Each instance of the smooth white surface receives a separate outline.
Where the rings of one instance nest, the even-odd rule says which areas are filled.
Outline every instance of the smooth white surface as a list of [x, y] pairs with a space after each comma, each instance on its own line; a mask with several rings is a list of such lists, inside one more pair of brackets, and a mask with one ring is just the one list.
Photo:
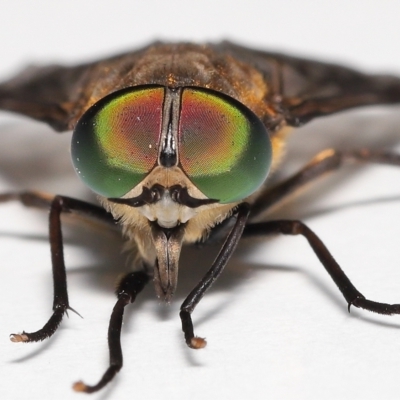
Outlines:
[[[92, 399], [322, 399], [392, 399], [399, 397], [398, 372], [400, 365], [400, 317], [382, 317], [358, 310], [347, 313], [345, 301], [302, 238], [278, 238], [271, 240], [259, 240], [242, 245], [221, 279], [205, 297], [193, 314], [196, 333], [209, 339], [207, 348], [200, 351], [189, 350], [183, 342], [178, 314], [180, 304], [212, 259], [208, 248], [183, 253], [178, 297], [170, 307], [159, 305], [150, 286], [128, 312], [123, 333], [124, 367], [114, 382], [102, 392], [92, 395]], [[392, 1], [336, 1], [332, 3], [311, 1], [198, 1], [138, 2], [126, 1], [7, 1], [0, 1], [1, 79], [30, 62], [43, 63], [57, 61], [72, 63], [137, 47], [156, 38], [179, 40], [217, 40], [226, 38], [262, 48], [285, 51], [348, 64], [370, 71], [387, 71], [400, 74], [400, 31], [398, 23], [400, 5]], [[69, 386], [78, 378], [94, 384], [107, 366], [106, 332], [109, 316], [115, 300], [112, 292], [116, 276], [123, 271], [124, 258], [119, 256], [119, 241], [111, 235], [80, 227], [67, 231], [65, 247], [71, 305], [83, 315], [84, 320], [71, 313], [53, 339], [39, 344], [14, 344], [7, 340], [11, 332], [36, 330], [51, 314], [52, 292], [46, 213], [24, 209], [16, 203], [0, 206], [0, 377], [0, 398], [5, 399], [77, 399], [84, 395], [74, 393]], [[400, 171], [395, 168], [370, 167], [362, 169], [347, 169], [290, 202], [273, 217], [301, 218], [321, 237], [359, 290], [372, 299], [387, 302], [400, 302], [399, 235]], [[75, 176], [69, 161], [69, 134], [57, 135], [46, 127], [2, 112], [0, 122], [0, 191], [34, 188], [84, 198], [91, 197]], [[312, 123], [292, 136], [283, 173], [293, 171], [321, 149], [328, 147], [395, 147], [400, 137], [400, 107], [389, 107], [344, 114]]]

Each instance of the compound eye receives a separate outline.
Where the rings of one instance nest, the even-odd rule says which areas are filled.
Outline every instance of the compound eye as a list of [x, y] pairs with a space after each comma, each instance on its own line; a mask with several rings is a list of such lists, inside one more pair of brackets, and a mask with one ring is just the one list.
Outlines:
[[78, 122], [74, 131], [72, 139], [72, 160], [77, 173], [84, 183], [95, 192], [106, 197], [121, 197], [141, 182], [157, 163], [159, 141], [161, 132], [162, 116], [162, 110], [164, 98], [164, 88], [157, 86], [142, 86], [118, 91], [107, 96], [88, 109]]
[[198, 189], [211, 199], [217, 199], [222, 203], [228, 203], [242, 200], [257, 190], [266, 179], [272, 159], [271, 143], [265, 127], [259, 118], [249, 109], [233, 98], [211, 90], [198, 88], [185, 88], [182, 94], [181, 109], [179, 127], [179, 159], [181, 167]]

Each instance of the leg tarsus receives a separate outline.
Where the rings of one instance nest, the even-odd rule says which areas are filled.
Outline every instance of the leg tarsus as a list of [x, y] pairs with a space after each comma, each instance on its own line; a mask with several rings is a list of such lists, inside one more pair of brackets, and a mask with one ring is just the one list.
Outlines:
[[205, 339], [195, 336], [192, 323], [191, 314], [206, 292], [220, 275], [228, 262], [238, 243], [241, 238], [247, 222], [250, 209], [248, 203], [241, 203], [236, 210], [237, 215], [235, 223], [228, 235], [219, 253], [207, 273], [191, 292], [184, 301], [181, 306], [180, 316], [186, 344], [191, 348], [196, 349], [204, 348], [207, 343]]
[[37, 342], [42, 341], [52, 336], [58, 328], [62, 320], [63, 316], [67, 311], [69, 309], [75, 312], [76, 311], [70, 308], [59, 307], [54, 310], [52, 315], [46, 324], [39, 330], [35, 332], [28, 333], [24, 331], [20, 334], [10, 334], [10, 340], [15, 343], [20, 342]]
[[0, 194], [0, 203], [15, 200], [19, 200], [24, 206], [45, 209], [50, 209], [49, 220], [49, 235], [51, 251], [54, 293], [53, 296], [53, 314], [43, 328], [35, 332], [29, 333], [24, 332], [20, 334], [10, 334], [10, 340], [14, 342], [34, 342], [41, 341], [52, 336], [58, 328], [64, 315], [69, 309], [79, 315], [80, 314], [69, 306], [67, 287], [66, 270], [64, 261], [62, 229], [61, 228], [61, 213], [76, 213], [80, 215], [85, 215], [109, 223], [113, 220], [107, 212], [100, 207], [78, 200], [63, 196], [53, 196], [39, 192], [27, 191], [25, 192], [13, 192]]
[[293, 235], [301, 235], [305, 237], [316, 255], [339, 289], [342, 293], [347, 302], [349, 313], [352, 306], [385, 315], [400, 314], [400, 304], [389, 304], [377, 302], [368, 299], [356, 289], [319, 237], [309, 228], [305, 224], [300, 221], [294, 220], [278, 220], [261, 223], [250, 224], [244, 229], [243, 237], [278, 234]]
[[379, 314], [386, 315], [400, 314], [400, 304], [390, 304], [373, 301], [365, 298], [366, 297], [357, 298], [352, 304], [356, 307], [364, 309], [368, 311], [374, 312]]
[[186, 343], [190, 348], [195, 349], [199, 349], [204, 348], [207, 344], [206, 339], [195, 336], [194, 333], [193, 325], [190, 313], [185, 310], [180, 311], [180, 316], [182, 323], [182, 330], [184, 333]]
[[135, 301], [137, 294], [141, 292], [150, 279], [147, 273], [142, 271], [130, 273], [123, 278], [119, 284], [116, 292], [118, 299], [113, 309], [110, 320], [108, 332], [108, 340], [110, 359], [109, 366], [97, 384], [90, 386], [81, 381], [74, 383], [73, 389], [79, 392], [92, 393], [98, 391], [108, 384], [115, 376], [123, 366], [123, 358], [121, 344], [121, 331], [122, 327], [124, 310], [125, 306]]
[[364, 299], [365, 301], [365, 297], [363, 295], [359, 294], [351, 301], [348, 301], [348, 312], [350, 313], [351, 306], [355, 306], [355, 307], [359, 308], [359, 304], [360, 300]]

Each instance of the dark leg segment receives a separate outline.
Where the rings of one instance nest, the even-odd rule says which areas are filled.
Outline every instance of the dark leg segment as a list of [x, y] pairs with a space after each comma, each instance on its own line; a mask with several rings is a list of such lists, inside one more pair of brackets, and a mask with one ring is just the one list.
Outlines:
[[290, 235], [301, 235], [305, 237], [320, 261], [323, 265], [343, 295], [347, 302], [349, 312], [352, 305], [356, 307], [365, 309], [374, 312], [387, 315], [400, 313], [400, 304], [388, 304], [372, 301], [365, 298], [354, 286], [323, 243], [313, 231], [300, 221], [292, 220], [278, 220], [261, 223], [247, 225], [243, 233], [243, 238], [255, 236], [279, 234]]
[[130, 273], [124, 277], [118, 286], [117, 293], [118, 299], [113, 309], [110, 320], [108, 334], [108, 341], [110, 356], [110, 363], [108, 368], [100, 380], [96, 385], [90, 386], [85, 384], [81, 381], [77, 382], [73, 385], [73, 389], [80, 392], [92, 393], [101, 389], [110, 382], [123, 366], [123, 358], [121, 346], [121, 331], [123, 319], [123, 315], [125, 306], [135, 301], [137, 294], [141, 292], [144, 287], [150, 279], [147, 273], [141, 271]]
[[71, 213], [93, 219], [107, 224], [115, 228], [116, 223], [111, 214], [101, 207], [87, 202], [64, 196], [56, 196], [45, 193], [32, 191], [26, 191], [24, 192], [12, 192], [0, 194], [0, 203], [12, 201], [18, 201], [27, 207], [49, 210], [56, 197], [62, 198], [64, 202], [64, 208], [61, 212]]
[[249, 206], [247, 203], [243, 203], [238, 206], [237, 213], [237, 218], [235, 224], [226, 239], [220, 251], [208, 272], [187, 297], [181, 307], [180, 316], [182, 323], [182, 327], [187, 345], [192, 348], [197, 349], [205, 347], [206, 343], [205, 339], [194, 336], [193, 323], [192, 324], [191, 314], [201, 299], [217, 278], [219, 277], [234, 251], [241, 237], [247, 221], [249, 213]]
[[15, 200], [21, 201], [24, 205], [41, 208], [50, 208], [49, 223], [49, 230], [52, 264], [54, 292], [53, 305], [53, 313], [48, 322], [39, 330], [33, 333], [11, 334], [10, 339], [14, 342], [34, 342], [43, 340], [53, 335], [59, 326], [65, 313], [69, 310], [74, 311], [69, 305], [67, 289], [66, 271], [64, 261], [62, 232], [61, 227], [61, 213], [76, 213], [82, 215], [87, 215], [93, 218], [110, 221], [110, 215], [104, 210], [99, 207], [85, 202], [62, 196], [56, 196], [52, 198], [45, 195], [32, 192], [24, 192], [22, 193], [11, 193], [0, 195], [0, 202]]
[[371, 151], [367, 149], [363, 149], [355, 151], [340, 151], [329, 149], [320, 153], [315, 157], [304, 167], [297, 173], [291, 177], [273, 187], [266, 189], [256, 200], [251, 209], [250, 219], [255, 218], [283, 199], [287, 196], [293, 193], [298, 189], [315, 180], [325, 174], [331, 172], [338, 170], [342, 165], [360, 162], [367, 162], [397, 166], [400, 166], [400, 155], [388, 152], [383, 152]]

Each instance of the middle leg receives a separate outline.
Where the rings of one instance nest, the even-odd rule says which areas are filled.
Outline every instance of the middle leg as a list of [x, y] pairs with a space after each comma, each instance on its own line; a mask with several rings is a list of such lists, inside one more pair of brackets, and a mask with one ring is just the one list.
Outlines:
[[255, 236], [260, 236], [281, 234], [288, 235], [301, 235], [306, 239], [316, 255], [339, 289], [342, 293], [348, 304], [348, 311], [353, 304], [353, 306], [381, 314], [389, 315], [394, 314], [400, 314], [400, 304], [389, 304], [373, 301], [365, 298], [363, 294], [359, 292], [349, 279], [321, 240], [313, 231], [300, 221], [294, 220], [278, 220], [261, 223], [251, 224], [247, 225], [243, 233], [243, 238]]

